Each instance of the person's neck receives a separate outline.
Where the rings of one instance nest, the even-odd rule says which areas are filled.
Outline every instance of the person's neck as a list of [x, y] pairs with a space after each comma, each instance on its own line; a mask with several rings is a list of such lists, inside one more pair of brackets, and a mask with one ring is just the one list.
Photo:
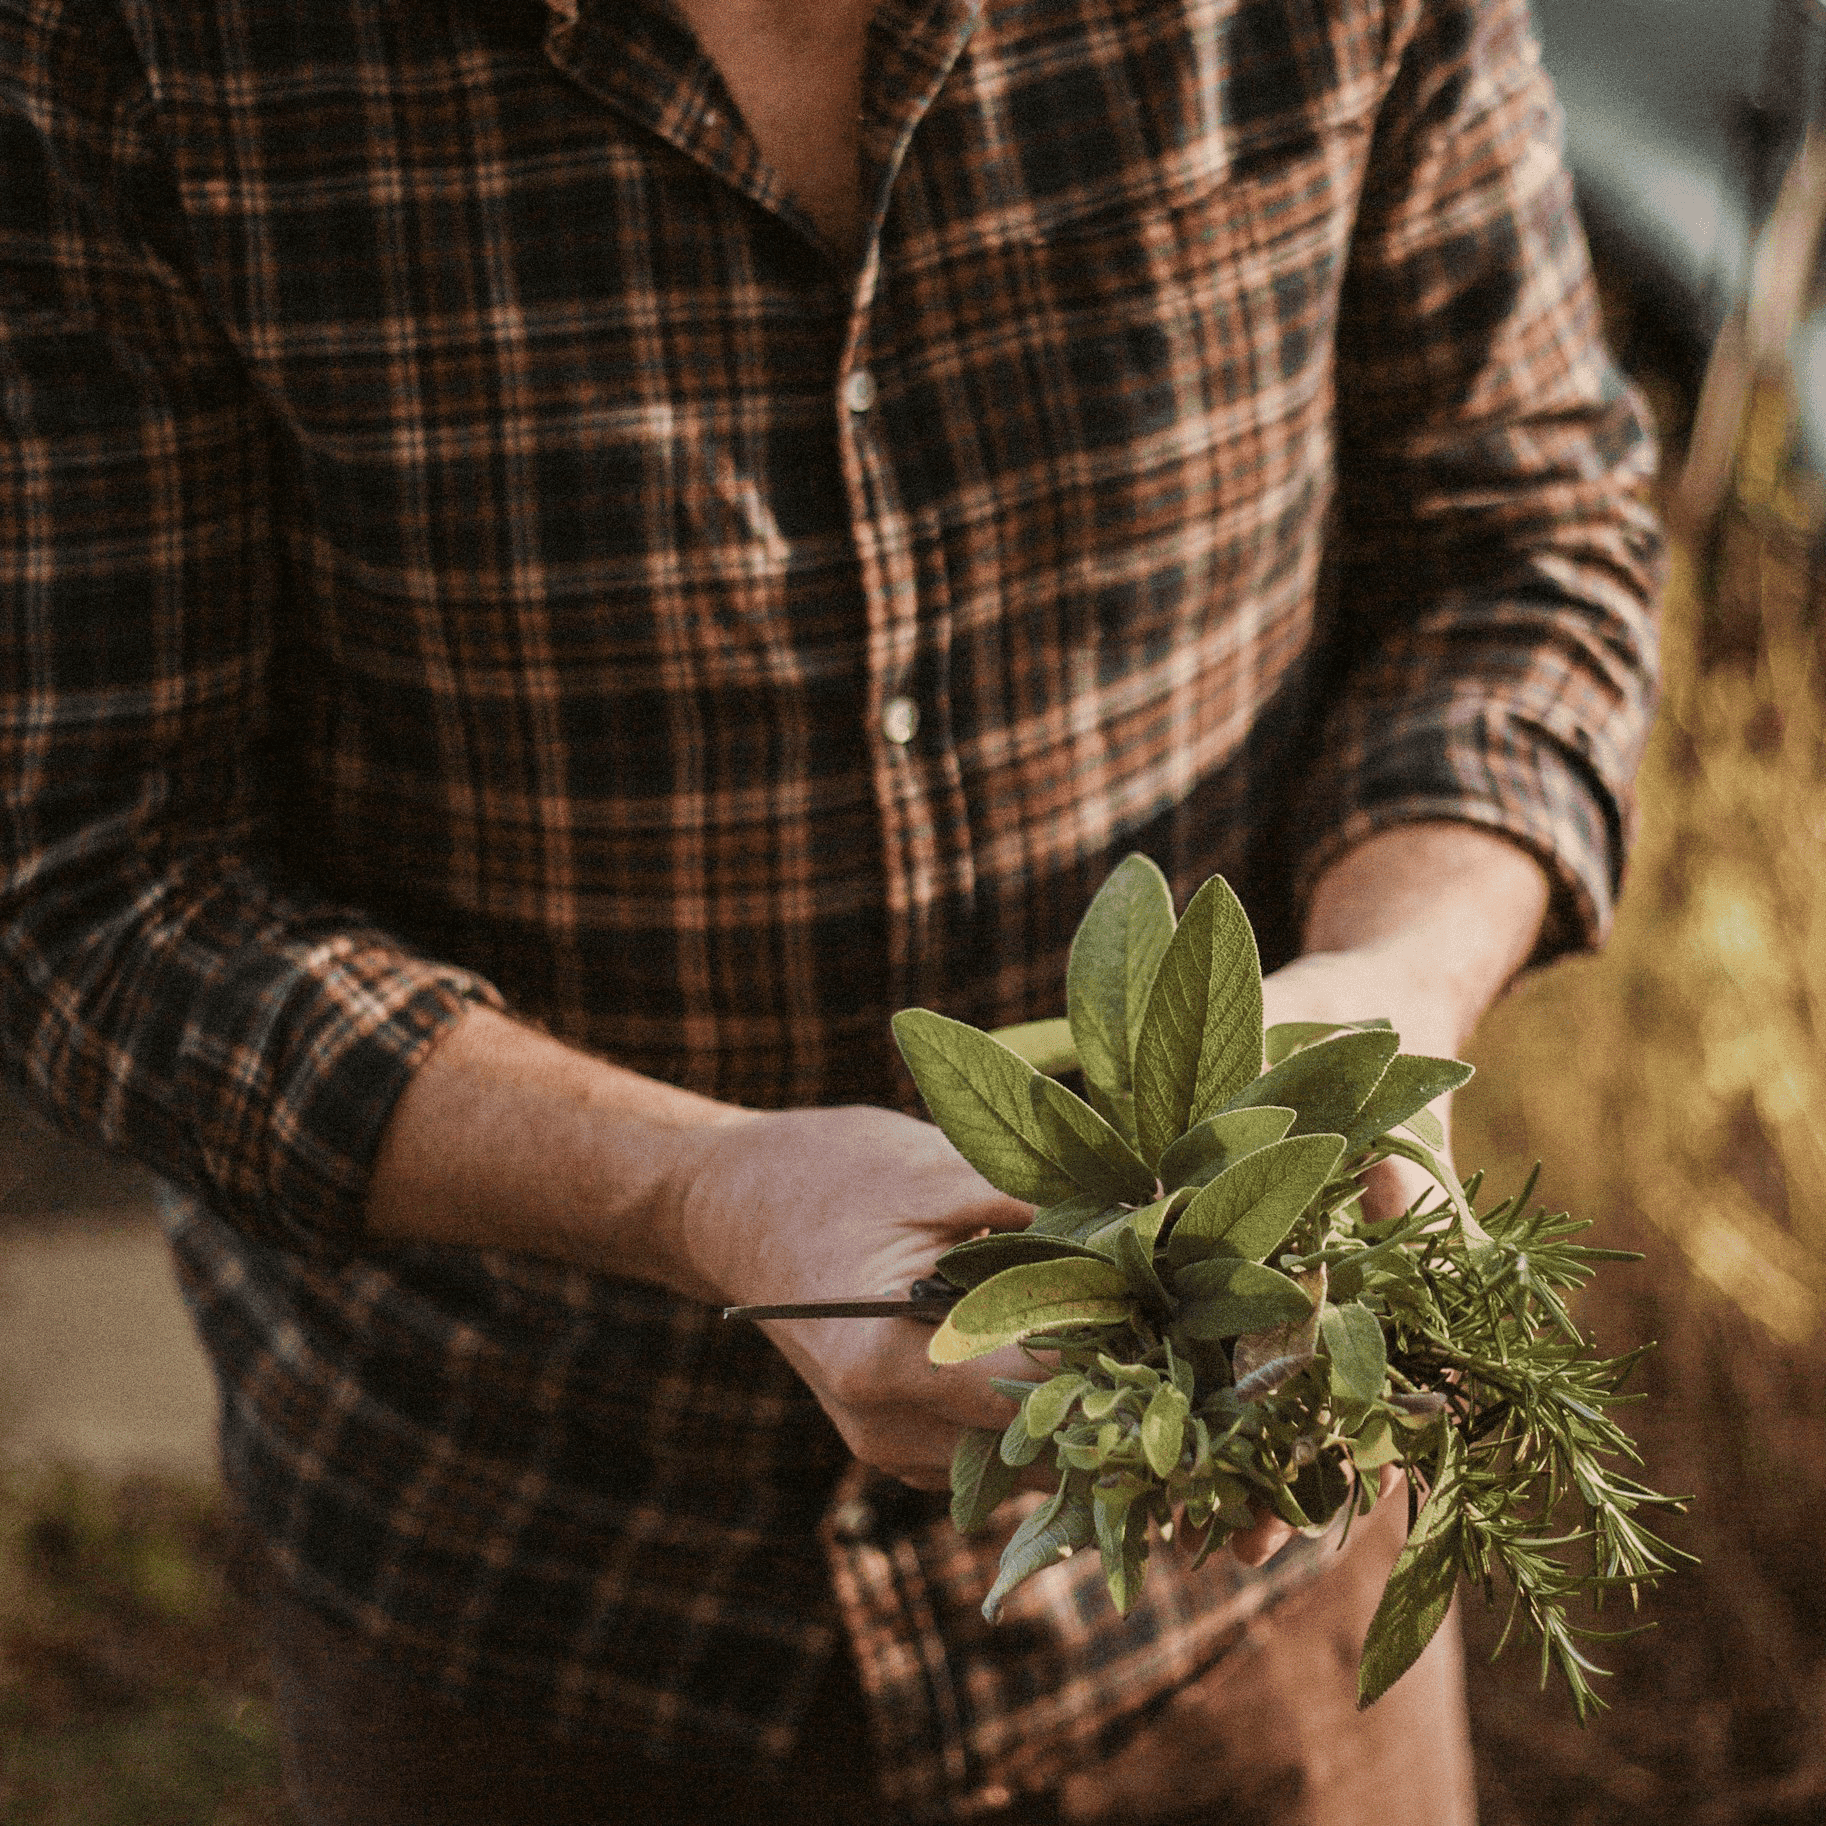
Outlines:
[[858, 251], [864, 228], [860, 152], [860, 119], [866, 36], [877, 0], [671, 0], [722, 77], [761, 152], [795, 202], [832, 249], [850, 257]]

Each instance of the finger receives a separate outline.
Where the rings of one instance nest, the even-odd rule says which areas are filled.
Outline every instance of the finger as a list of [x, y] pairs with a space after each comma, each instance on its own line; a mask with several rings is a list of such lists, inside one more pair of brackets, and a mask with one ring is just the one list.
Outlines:
[[1278, 1516], [1261, 1514], [1258, 1510], [1256, 1521], [1230, 1538], [1229, 1550], [1240, 1563], [1251, 1568], [1261, 1566], [1293, 1538], [1295, 1530]]

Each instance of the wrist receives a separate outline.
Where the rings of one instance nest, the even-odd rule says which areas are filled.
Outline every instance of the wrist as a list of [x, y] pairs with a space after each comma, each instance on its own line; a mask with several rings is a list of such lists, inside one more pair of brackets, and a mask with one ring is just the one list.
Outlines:
[[1315, 885], [1304, 926], [1304, 960], [1331, 959], [1332, 967], [1379, 989], [1391, 1007], [1362, 1012], [1387, 1013], [1403, 1030], [1403, 1042], [1411, 1050], [1450, 1054], [1462, 1049], [1484, 1012], [1531, 956], [1547, 907], [1550, 887], [1545, 870], [1529, 852], [1501, 834], [1468, 824], [1436, 822], [1402, 825], [1377, 833], [1336, 860]]

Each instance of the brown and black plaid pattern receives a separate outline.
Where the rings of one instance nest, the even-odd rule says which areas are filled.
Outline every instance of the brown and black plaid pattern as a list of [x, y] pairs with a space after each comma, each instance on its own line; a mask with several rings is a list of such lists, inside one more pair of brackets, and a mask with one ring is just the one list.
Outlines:
[[1158, 857], [1182, 893], [1222, 868], [1283, 955], [1300, 882], [1372, 828], [1442, 814], [1508, 831], [1554, 869], [1565, 939], [1601, 927], [1620, 863], [1626, 784], [1648, 715], [1654, 526], [1632, 496], [1651, 459], [1635, 404], [1605, 362], [1523, 0], [883, 0], [863, 122], [875, 222], [861, 270], [829, 260], [759, 160], [718, 80], [663, 6], [436, 0], [0, 0], [0, 784], [5, 792], [0, 1034], [12, 1071], [65, 1120], [153, 1162], [189, 1193], [173, 1234], [224, 1388], [229, 1476], [304, 1594], [452, 1693], [663, 1753], [778, 1757], [840, 1626], [854, 1632], [898, 1795], [922, 1809], [983, 1805], [999, 1762], [1036, 1780], [1212, 1654], [1276, 1583], [1156, 1571], [1153, 1603], [1125, 1625], [1104, 1613], [1091, 1566], [1056, 1573], [1019, 1628], [938, 1635], [994, 1555], [943, 1541], [920, 1506], [875, 1501], [817, 1545], [844, 1455], [814, 1406], [764, 1342], [650, 1290], [499, 1256], [364, 1250], [360, 1214], [371, 1152], [399, 1087], [465, 998], [494, 997], [645, 1072], [753, 1104], [904, 1098], [886, 1017], [915, 1000], [988, 1024], [1056, 1007], [1068, 934], [1107, 866], [1132, 846]]

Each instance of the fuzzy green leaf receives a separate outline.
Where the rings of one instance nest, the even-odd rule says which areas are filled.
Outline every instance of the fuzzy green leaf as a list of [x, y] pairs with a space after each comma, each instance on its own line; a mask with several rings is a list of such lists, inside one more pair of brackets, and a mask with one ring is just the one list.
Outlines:
[[937, 1329], [928, 1347], [931, 1362], [948, 1365], [975, 1358], [1034, 1334], [1065, 1327], [1108, 1325], [1125, 1322], [1135, 1310], [1123, 1275], [1113, 1264], [1101, 1259], [1076, 1257], [1013, 1267], [997, 1274], [965, 1294]]
[[1135, 1203], [1151, 1199], [1157, 1190], [1155, 1176], [1121, 1135], [1099, 1113], [1064, 1086], [1043, 1075], [1035, 1075], [1029, 1087], [1042, 1150], [1088, 1192], [1119, 1202]]
[[1140, 1482], [1125, 1479], [1097, 1483], [1093, 1492], [1096, 1537], [1111, 1598], [1119, 1614], [1126, 1615], [1140, 1595], [1145, 1576], [1149, 1545], [1147, 1532], [1148, 1504], [1138, 1501], [1146, 1489]]
[[1144, 1456], [1157, 1477], [1166, 1479], [1179, 1464], [1191, 1405], [1184, 1393], [1171, 1381], [1161, 1383], [1152, 1397], [1142, 1419], [1140, 1433]]
[[1094, 1539], [1095, 1525], [1088, 1480], [1082, 1473], [1071, 1474], [1048, 1501], [1035, 1511], [1021, 1524], [1004, 1549], [997, 1577], [982, 1606], [983, 1616], [992, 1624], [999, 1620], [1003, 1603], [1010, 1590], [1031, 1576]]
[[1399, 1046], [1398, 1038], [1390, 1029], [1351, 1029], [1296, 1052], [1244, 1088], [1233, 1100], [1233, 1107], [1291, 1107], [1298, 1112], [1290, 1133], [1295, 1136], [1319, 1133], [1346, 1134], [1359, 1110], [1365, 1105]]
[[951, 1465], [951, 1517], [959, 1532], [968, 1535], [981, 1532], [988, 1524], [992, 1513], [1016, 1488], [1016, 1475], [1000, 1458], [1001, 1435], [992, 1429], [966, 1428], [959, 1434]]
[[1158, 1164], [1161, 1183], [1169, 1188], [1204, 1185], [1240, 1158], [1282, 1139], [1294, 1123], [1296, 1112], [1289, 1108], [1256, 1107], [1232, 1110], [1201, 1121], [1164, 1151]]
[[1036, 1263], [1078, 1258], [1106, 1259], [1103, 1253], [1064, 1238], [1028, 1231], [999, 1232], [958, 1243], [939, 1256], [936, 1268], [955, 1285], [969, 1290], [1009, 1268]]
[[1328, 1304], [1321, 1315], [1322, 1335], [1331, 1366], [1330, 1382], [1334, 1402], [1366, 1407], [1381, 1398], [1387, 1379], [1387, 1350], [1381, 1326], [1374, 1313], [1355, 1300], [1342, 1304]]
[[926, 1009], [908, 1009], [893, 1017], [893, 1033], [932, 1117], [951, 1143], [991, 1184], [1009, 1196], [1042, 1206], [1054, 1204], [1085, 1189], [1047, 1150], [1046, 1133], [1036, 1112], [1031, 1085], [1045, 1081], [1025, 1060], [979, 1030]]
[[1144, 1311], [1161, 1323], [1171, 1319], [1175, 1304], [1154, 1268], [1151, 1249], [1142, 1244], [1131, 1226], [1118, 1227], [1113, 1239], [1113, 1253], [1116, 1264], [1123, 1274], [1129, 1290]]
[[1267, 1067], [1276, 1066], [1295, 1052], [1318, 1041], [1343, 1032], [1376, 1029], [1392, 1031], [1392, 1023], [1384, 1017], [1346, 1023], [1309, 1021], [1279, 1023], [1267, 1028], [1264, 1038], [1264, 1054]]
[[1196, 1341], [1213, 1342], [1306, 1319], [1311, 1313], [1311, 1300], [1296, 1282], [1265, 1265], [1230, 1257], [1215, 1257], [1190, 1264], [1177, 1275], [1174, 1286], [1182, 1302], [1177, 1329]]
[[1132, 854], [1120, 863], [1098, 891], [1073, 937], [1067, 973], [1068, 1022], [1085, 1078], [1115, 1111], [1132, 1110], [1133, 1066], [1136, 1039], [1159, 964], [1176, 928], [1171, 893], [1162, 871], [1146, 856]]
[[1334, 1134], [1301, 1136], [1277, 1142], [1247, 1155], [1216, 1177], [1197, 1194], [1173, 1228], [1168, 1245], [1169, 1262], [1175, 1268], [1216, 1253], [1262, 1260], [1278, 1246], [1324, 1186], [1342, 1155], [1342, 1138]]
[[1029, 1233], [1062, 1237], [1072, 1241], [1085, 1242], [1095, 1232], [1123, 1215], [1123, 1207], [1090, 1193], [1079, 1193], [1038, 1213], [1029, 1226]]
[[1368, 1632], [1359, 1671], [1358, 1704], [1363, 1709], [1381, 1697], [1419, 1657], [1444, 1620], [1454, 1594], [1459, 1569], [1462, 1504], [1463, 1445], [1457, 1432], [1448, 1429], [1436, 1481], [1392, 1570]]
[[1399, 1054], [1390, 1061], [1365, 1103], [1355, 1115], [1346, 1133], [1346, 1153], [1354, 1155], [1387, 1131], [1408, 1122], [1436, 1098], [1460, 1088], [1473, 1074], [1472, 1067], [1459, 1061], [1436, 1059], [1420, 1055]]
[[1055, 1376], [1032, 1392], [1025, 1401], [1021, 1417], [1030, 1436], [1039, 1439], [1049, 1438], [1063, 1423], [1072, 1406], [1080, 1396], [1093, 1386], [1089, 1378], [1080, 1373], [1072, 1372]]
[[1215, 876], [1194, 895], [1161, 960], [1136, 1044], [1134, 1076], [1138, 1141], [1144, 1158], [1153, 1163], [1188, 1129], [1236, 1096], [1260, 1072], [1262, 1056], [1262, 989], [1257, 945], [1244, 911], [1226, 882]]

